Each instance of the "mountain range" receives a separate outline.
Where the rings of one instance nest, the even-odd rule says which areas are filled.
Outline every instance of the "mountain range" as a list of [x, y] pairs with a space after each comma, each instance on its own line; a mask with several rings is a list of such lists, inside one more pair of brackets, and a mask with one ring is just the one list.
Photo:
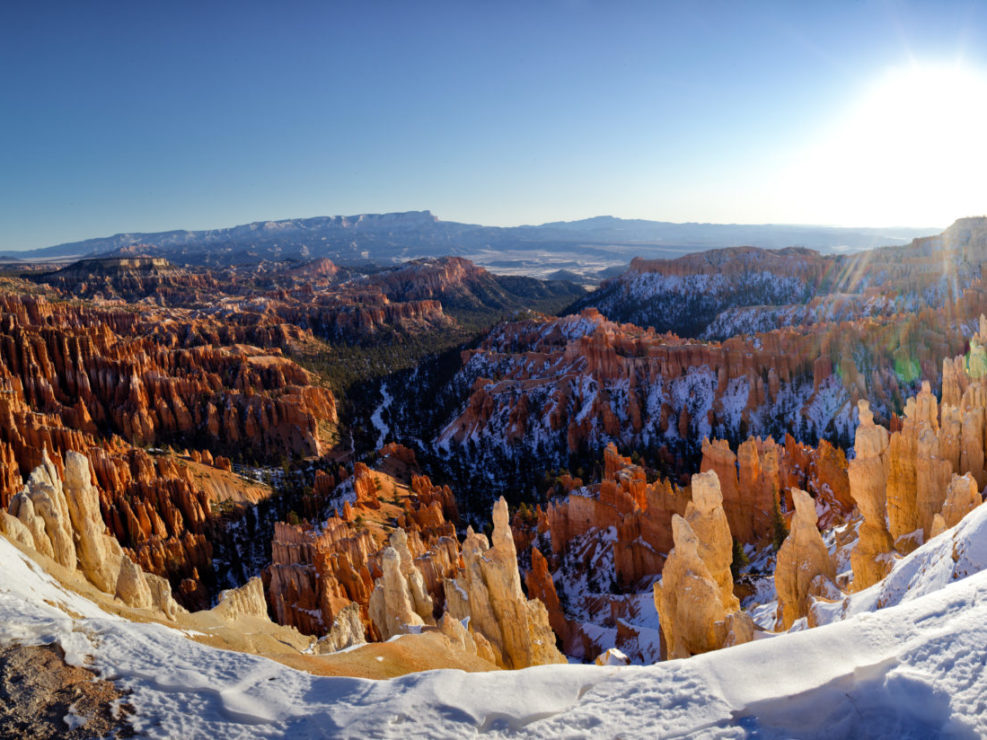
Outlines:
[[751, 244], [771, 249], [792, 246], [808, 247], [825, 253], [849, 251], [907, 243], [915, 238], [940, 232], [940, 228], [852, 228], [806, 225], [673, 223], [603, 216], [581, 220], [509, 227], [493, 227], [440, 220], [428, 210], [411, 212], [261, 221], [227, 228], [195, 231], [179, 230], [151, 233], [123, 233], [27, 251], [9, 251], [0, 255], [19, 260], [55, 260], [118, 252], [141, 244], [141, 252], [153, 251], [179, 264], [226, 265], [272, 260], [328, 258], [342, 265], [390, 264], [415, 258], [452, 255], [465, 257], [495, 272], [550, 277], [578, 277], [590, 282], [609, 276], [608, 269], [627, 264], [633, 257], [672, 258], [696, 251]]

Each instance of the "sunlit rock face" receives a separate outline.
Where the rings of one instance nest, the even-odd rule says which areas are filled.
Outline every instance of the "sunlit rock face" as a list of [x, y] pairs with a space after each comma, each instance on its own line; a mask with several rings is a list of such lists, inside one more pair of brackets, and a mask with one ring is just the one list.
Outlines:
[[964, 516], [982, 503], [982, 499], [978, 485], [972, 475], [968, 473], [961, 476], [953, 475], [946, 492], [945, 500], [941, 512], [937, 512], [934, 517], [931, 536], [935, 536], [959, 523]]
[[795, 489], [792, 493], [795, 506], [795, 513], [791, 521], [789, 534], [778, 551], [774, 579], [778, 596], [779, 629], [788, 630], [795, 621], [809, 615], [810, 601], [813, 591], [832, 594], [838, 592], [835, 586], [835, 566], [817, 527], [816, 504], [808, 493]]
[[889, 436], [886, 429], [875, 424], [867, 402], [862, 400], [859, 404], [859, 423], [856, 435], [854, 459], [849, 463], [849, 477], [851, 494], [863, 518], [859, 533], [859, 542], [852, 555], [855, 588], [864, 589], [887, 575], [891, 560], [887, 557], [893, 547], [893, 540], [887, 528], [887, 487], [891, 464], [889, 450]]
[[739, 601], [733, 592], [733, 578], [731, 572], [733, 556], [733, 539], [723, 506], [723, 499], [716, 473], [708, 472], [692, 476], [691, 487], [692, 498], [686, 509], [685, 518], [697, 539], [697, 551], [718, 587], [721, 601], [727, 611], [739, 610]]
[[96, 588], [117, 598], [129, 607], [158, 610], [171, 620], [184, 610], [175, 603], [167, 580], [146, 572], [124, 552], [115, 538], [107, 534], [100, 512], [100, 493], [92, 481], [89, 460], [81, 454], [73, 451], [66, 452], [63, 476], [59, 475], [56, 467], [45, 450], [40, 464], [29, 476], [22, 490], [12, 498], [8, 510], [0, 518], [2, 531], [16, 541], [50, 558], [71, 571], [78, 569]]
[[558, 650], [545, 605], [537, 599], [527, 599], [522, 591], [515, 546], [509, 523], [506, 501], [502, 498], [494, 504], [492, 541], [470, 529], [462, 545], [463, 569], [454, 579], [446, 579], [446, 614], [457, 620], [469, 619], [469, 631], [483, 636], [493, 649], [496, 664], [509, 668], [522, 668], [534, 665], [567, 662]]
[[666, 562], [661, 581], [653, 587], [668, 659], [682, 658], [750, 640], [753, 636], [753, 625], [749, 617], [737, 608], [731, 610], [724, 606], [722, 590], [699, 552], [700, 544], [699, 538], [684, 518], [675, 515], [672, 520], [675, 545]]
[[687, 506], [684, 518], [674, 514], [672, 521], [674, 546], [668, 556], [663, 569], [661, 581], [655, 584], [653, 590], [668, 658], [680, 658], [750, 640], [753, 635], [753, 622], [740, 608], [739, 599], [734, 595], [731, 568], [733, 557], [733, 538], [723, 506], [723, 499], [717, 473], [710, 471], [692, 476], [691, 487], [692, 499]]
[[407, 534], [402, 530], [397, 530], [391, 535], [390, 545], [381, 552], [382, 575], [376, 582], [369, 601], [370, 618], [384, 641], [395, 635], [416, 631], [422, 626], [435, 623], [433, 614], [434, 604], [426, 590], [421, 572], [416, 568], [407, 544]]
[[981, 502], [979, 479], [984, 478], [985, 409], [987, 405], [987, 357], [984, 346], [987, 322], [981, 315], [980, 332], [971, 339], [969, 354], [943, 361], [942, 404], [937, 401], [927, 381], [918, 394], [906, 402], [904, 415], [893, 434], [874, 424], [868, 405], [861, 400], [854, 460], [849, 465], [851, 492], [865, 521], [860, 528], [860, 541], [852, 556], [855, 588], [862, 590], [886, 576], [896, 554], [907, 554], [920, 544], [958, 522], [963, 515]]

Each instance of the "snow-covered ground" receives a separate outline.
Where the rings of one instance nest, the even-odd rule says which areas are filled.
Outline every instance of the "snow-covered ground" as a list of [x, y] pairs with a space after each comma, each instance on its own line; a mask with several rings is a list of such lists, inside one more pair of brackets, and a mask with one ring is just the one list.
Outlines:
[[[685, 660], [644, 667], [546, 666], [517, 671], [470, 674], [448, 670], [424, 672], [386, 681], [312, 676], [260, 657], [215, 649], [188, 640], [179, 632], [159, 625], [134, 623], [106, 613], [87, 600], [63, 589], [2, 537], [0, 543], [0, 642], [61, 643], [69, 663], [89, 665], [133, 692], [127, 699], [136, 707], [135, 730], [146, 737], [464, 737], [482, 733], [510, 737], [887, 737], [982, 737], [987, 735], [987, 575], [987, 507], [980, 507], [962, 523], [900, 561], [878, 596], [863, 591], [825, 627], [757, 641]], [[874, 611], [880, 601], [894, 605]]]

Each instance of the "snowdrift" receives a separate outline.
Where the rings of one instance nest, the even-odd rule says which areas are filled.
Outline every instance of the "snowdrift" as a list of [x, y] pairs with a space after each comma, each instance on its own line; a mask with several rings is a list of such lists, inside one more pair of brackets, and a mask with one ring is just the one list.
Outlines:
[[660, 737], [698, 735], [706, 737], [925, 737], [938, 734], [962, 738], [987, 736], [987, 506], [979, 507], [957, 526], [900, 560], [887, 580], [842, 602], [825, 605], [833, 624], [802, 632], [783, 635], [692, 658], [644, 667], [546, 666], [517, 671], [470, 674], [442, 669], [385, 681], [321, 677], [299, 672], [264, 658], [206, 647], [165, 626], [129, 622], [62, 588], [28, 557], [0, 536], [0, 642], [59, 643], [71, 664], [86, 664], [131, 691], [135, 730], [147, 737], [460, 737], [480, 733], [508, 737]]

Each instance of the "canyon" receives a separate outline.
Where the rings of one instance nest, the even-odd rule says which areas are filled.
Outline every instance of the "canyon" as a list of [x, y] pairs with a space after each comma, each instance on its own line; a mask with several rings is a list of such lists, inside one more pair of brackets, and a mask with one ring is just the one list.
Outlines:
[[688, 660], [840, 621], [858, 609], [897, 605], [913, 584], [891, 587], [916, 554], [935, 552], [979, 518], [987, 469], [987, 296], [981, 273], [987, 221], [965, 218], [938, 237], [852, 256], [743, 247], [666, 260], [640, 260], [592, 293], [568, 283], [496, 275], [460, 257], [422, 258], [384, 269], [263, 259], [249, 265], [174, 263], [152, 248], [129, 246], [114, 254], [5, 274], [0, 282], [0, 532], [19, 554], [101, 609], [196, 635], [200, 642], [263, 656], [311, 673], [385, 678], [435, 668], [497, 672], [581, 662], [606, 667]]

